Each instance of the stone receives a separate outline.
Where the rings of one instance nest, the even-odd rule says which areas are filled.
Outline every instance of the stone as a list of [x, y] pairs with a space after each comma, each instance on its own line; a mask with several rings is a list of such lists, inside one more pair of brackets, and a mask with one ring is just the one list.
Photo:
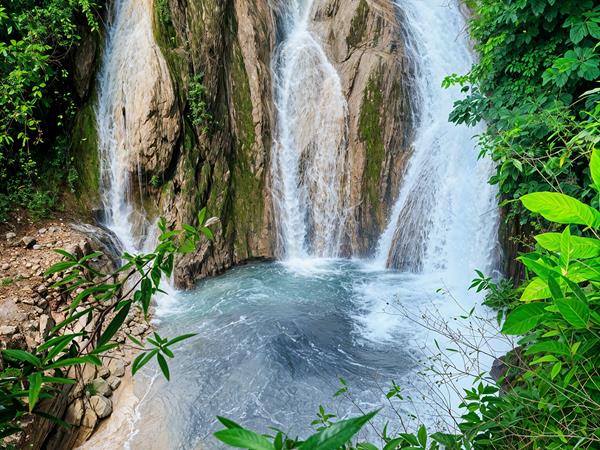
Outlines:
[[95, 378], [91, 383], [91, 389], [90, 389], [93, 394], [108, 397], [112, 395], [112, 391], [107, 381], [102, 378]]
[[118, 377], [123, 377], [125, 374], [125, 365], [123, 361], [119, 359], [111, 359], [108, 366], [110, 370], [112, 375]]
[[40, 316], [39, 323], [39, 329], [40, 335], [44, 338], [46, 338], [50, 331], [54, 326], [54, 321], [51, 317], [46, 314], [44, 314]]
[[9, 241], [15, 238], [16, 236], [17, 235], [13, 232], [7, 232], [5, 236], [7, 241]]
[[85, 411], [84, 407], [83, 402], [79, 397], [69, 405], [65, 414], [64, 421], [71, 425], [78, 426], [81, 424]]
[[121, 379], [115, 376], [110, 376], [107, 380], [107, 382], [113, 391], [117, 389], [121, 383]]
[[78, 259], [82, 259], [83, 255], [81, 248], [76, 244], [72, 244], [68, 246], [67, 245], [66, 251], [72, 255], [73, 255]]
[[36, 244], [32, 246], [33, 251], [34, 250], [38, 250], [42, 249], [42, 246], [38, 244]]
[[0, 335], [5, 336], [9, 336], [14, 334], [17, 333], [17, 328], [16, 326], [4, 325], [5, 326], [0, 326]]
[[2, 270], [6, 271], [6, 270], [10, 269], [10, 265], [8, 263], [4, 263], [2, 266]]
[[42, 296], [46, 294], [47, 292], [47, 288], [46, 286], [42, 284], [43, 285], [39, 285], [36, 290], [37, 293]]
[[101, 367], [98, 371], [98, 376], [104, 379], [107, 379], [111, 374], [110, 370], [106, 367]]
[[47, 229], [46, 228], [42, 228], [38, 230], [38, 234], [41, 235], [45, 234], [47, 231]]
[[91, 397], [90, 402], [93, 410], [99, 419], [107, 418], [112, 412], [112, 401], [104, 396], [95, 395]]
[[93, 250], [91, 245], [89, 241], [87, 240], [82, 240], [81, 242], [80, 240], [79, 246], [82, 251], [83, 255], [87, 255], [93, 253]]
[[36, 244], [36, 239], [32, 237], [28, 236], [24, 236], [20, 241], [21, 245], [25, 248], [30, 249]]

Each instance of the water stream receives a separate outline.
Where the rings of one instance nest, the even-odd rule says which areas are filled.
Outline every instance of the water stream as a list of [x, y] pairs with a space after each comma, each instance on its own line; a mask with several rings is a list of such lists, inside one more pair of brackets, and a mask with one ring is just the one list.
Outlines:
[[[161, 316], [160, 332], [169, 335], [193, 332], [198, 336], [181, 344], [171, 365], [172, 383], [163, 380], [154, 366], [135, 379], [135, 392], [141, 400], [125, 447], [135, 449], [172, 449], [220, 448], [211, 433], [220, 428], [214, 416], [222, 415], [264, 432], [272, 425], [296, 434], [306, 435], [321, 403], [341, 417], [386, 405], [385, 390], [392, 379], [404, 386], [415, 402], [398, 411], [405, 419], [410, 411], [418, 413], [421, 421], [437, 423], [440, 408], [419, 399], [422, 393], [432, 394], [431, 386], [416, 376], [435, 336], [406, 317], [434, 311], [437, 316], [451, 318], [471, 308], [478, 298], [465, 290], [475, 268], [489, 270], [493, 263], [497, 217], [493, 189], [486, 184], [490, 163], [478, 160], [472, 130], [447, 124], [447, 116], [460, 92], [440, 89], [444, 75], [467, 71], [474, 60], [464, 31], [465, 21], [456, 2], [445, 0], [404, 0], [396, 4], [409, 31], [408, 51], [418, 69], [416, 99], [420, 119], [411, 157], [389, 224], [380, 240], [374, 260], [338, 260], [340, 234], [347, 216], [347, 107], [338, 76], [310, 27], [312, 0], [282, 2], [283, 38], [274, 58], [274, 99], [278, 119], [272, 171], [282, 261], [238, 267], [219, 277], [202, 281], [194, 291], [177, 294], [177, 305]], [[148, 18], [131, 6], [138, 0], [116, 2], [121, 11], [111, 28], [102, 72], [98, 113], [105, 188], [109, 225], [121, 236], [134, 236], [135, 214], [131, 206], [131, 188], [124, 168], [123, 137], [127, 132], [119, 124], [119, 108], [132, 85], [116, 78], [114, 71], [129, 58], [144, 57], [125, 50], [129, 39], [147, 39], [147, 31], [136, 31]], [[352, 399], [332, 397], [342, 376], [354, 392]], [[394, 432], [400, 428], [394, 410], [388, 407], [379, 414], [378, 423], [390, 418]], [[459, 299], [456, 303], [438, 292], [439, 287], [451, 292]], [[451, 395], [444, 391], [436, 398], [452, 403]], [[364, 429], [365, 436], [378, 439], [372, 429]]]
[[321, 45], [310, 28], [310, 16], [313, 0], [292, 0], [282, 4], [280, 14], [285, 39], [277, 50], [273, 67], [275, 89], [274, 100], [278, 114], [277, 129], [273, 151], [273, 180], [274, 200], [279, 231], [279, 246], [284, 258], [328, 257], [337, 256], [341, 242], [341, 236], [347, 213], [346, 199], [348, 184], [347, 127], [347, 107], [339, 76], [327, 57]]
[[147, 79], [155, 74], [147, 71], [151, 61], [167, 70], [165, 63], [157, 48], [152, 32], [152, 0], [115, 0], [108, 15], [106, 43], [98, 78], [98, 97], [96, 107], [96, 117], [100, 165], [100, 188], [104, 216], [103, 224], [118, 236], [125, 250], [134, 253], [143, 249], [145, 243], [153, 240], [144, 238], [150, 228], [142, 206], [142, 193], [138, 175], [140, 171], [136, 150], [139, 146], [133, 128], [142, 121], [138, 118], [147, 114], [145, 102], [148, 94], [143, 90], [148, 87]]

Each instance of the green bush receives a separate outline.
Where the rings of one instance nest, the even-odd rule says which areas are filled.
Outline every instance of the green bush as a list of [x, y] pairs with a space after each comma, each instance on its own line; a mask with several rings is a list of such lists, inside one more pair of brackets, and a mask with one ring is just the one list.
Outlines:
[[212, 122], [212, 117], [208, 110], [206, 95], [206, 88], [203, 84], [204, 74], [198, 74], [191, 79], [189, 87], [188, 98], [190, 117], [193, 125], [199, 128], [203, 134], [208, 134]]
[[[497, 171], [490, 181], [498, 186], [507, 206], [509, 220], [517, 219], [523, 224], [534, 220], [533, 216], [517, 202], [510, 202], [528, 193], [543, 190], [558, 190], [584, 201], [592, 201], [593, 194], [589, 187], [587, 169], [584, 156], [590, 152], [594, 143], [587, 139], [588, 125], [593, 122], [598, 123], [600, 112], [595, 106], [600, 98], [595, 82], [600, 77], [600, 51], [598, 45], [600, 38], [600, 6], [591, 0], [472, 0], [471, 7], [475, 10], [470, 23], [470, 32], [481, 60], [464, 76], [452, 75], [445, 80], [444, 86], [459, 84], [466, 94], [465, 98], [457, 102], [450, 118], [452, 122], [472, 124], [485, 120], [489, 128], [481, 138], [481, 154], [489, 154], [497, 164]], [[588, 91], [586, 98], [580, 97]]]
[[[198, 227], [183, 225], [181, 230], [167, 231], [164, 219], [159, 220], [160, 235], [158, 244], [152, 253], [133, 255], [126, 253], [122, 256], [125, 264], [113, 273], [103, 273], [96, 270], [91, 262], [102, 255], [99, 251], [79, 258], [63, 250], [56, 250], [64, 258], [45, 272], [46, 278], [59, 273], [59, 280], [51, 286], [70, 296], [66, 319], [51, 329], [49, 334], [39, 346], [30, 352], [11, 348], [0, 350], [0, 439], [20, 431], [20, 423], [28, 415], [38, 415], [65, 425], [59, 419], [48, 415], [39, 406], [40, 400], [51, 398], [58, 392], [57, 386], [74, 384], [78, 381], [72, 378], [71, 368], [79, 368], [84, 364], [101, 365], [101, 356], [120, 346], [113, 338], [123, 326], [129, 312], [139, 307], [148, 321], [152, 296], [160, 291], [161, 279], [172, 275], [175, 255], [194, 252], [202, 236], [212, 240], [213, 236], [203, 208], [198, 217]], [[139, 353], [132, 363], [132, 375], [154, 358], [167, 380], [170, 376], [167, 359], [174, 358], [172, 346], [194, 335], [183, 335], [168, 340], [155, 333], [144, 342], [137, 338], [129, 336]], [[85, 317], [89, 326], [76, 333], [69, 330], [69, 325]], [[93, 394], [93, 386], [87, 385], [86, 389], [89, 394]]]
[[[45, 174], [51, 174], [53, 180], [68, 182], [74, 178], [69, 169], [65, 170], [69, 143], [68, 134], [75, 110], [70, 77], [66, 62], [70, 51], [79, 41], [79, 27], [85, 24], [93, 30], [98, 28], [96, 17], [97, 3], [93, 0], [13, 0], [0, 5], [0, 121], [0, 220], [5, 220], [8, 213], [16, 206], [27, 207], [29, 203], [21, 201], [18, 191], [25, 190], [46, 191], [51, 190], [44, 183]], [[32, 200], [37, 207], [43, 202], [50, 204], [38, 196]], [[61, 169], [56, 172], [49, 170], [54, 162]]]

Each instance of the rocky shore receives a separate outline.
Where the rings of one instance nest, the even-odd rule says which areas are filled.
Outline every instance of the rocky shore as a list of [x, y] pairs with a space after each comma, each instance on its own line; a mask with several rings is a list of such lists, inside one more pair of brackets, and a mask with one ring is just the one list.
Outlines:
[[[80, 292], [67, 293], [51, 287], [61, 275], [45, 277], [43, 272], [63, 258], [53, 250], [61, 248], [80, 258], [100, 250], [103, 255], [91, 261], [94, 266], [108, 273], [117, 267], [117, 249], [106, 230], [89, 225], [75, 225], [59, 220], [33, 225], [20, 225], [2, 231], [0, 242], [0, 347], [27, 350], [32, 350], [41, 344], [55, 325], [68, 317], [70, 300]], [[10, 442], [18, 448], [39, 449], [61, 449], [77, 447], [84, 443], [115, 409], [115, 398], [130, 377], [126, 373], [135, 349], [125, 345], [104, 356], [102, 367], [89, 365], [72, 371], [69, 376], [77, 380], [76, 384], [62, 388], [54, 398], [43, 402], [42, 410], [59, 418], [73, 427], [61, 427], [46, 419], [35, 417], [23, 424], [23, 432], [13, 437]], [[128, 334], [141, 338], [151, 329], [139, 310], [130, 313], [125, 326], [116, 337], [116, 342], [125, 343]], [[76, 333], [91, 325], [83, 317], [71, 325], [68, 331]], [[0, 371], [3, 364], [0, 357]]]

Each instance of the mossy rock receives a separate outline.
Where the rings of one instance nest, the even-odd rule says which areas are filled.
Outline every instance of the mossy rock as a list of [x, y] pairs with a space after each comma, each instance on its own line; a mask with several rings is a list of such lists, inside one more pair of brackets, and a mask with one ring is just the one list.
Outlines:
[[100, 186], [100, 166], [98, 144], [98, 136], [96, 124], [96, 117], [92, 100], [79, 111], [76, 117], [72, 135], [72, 153], [74, 165], [78, 174], [78, 178], [76, 186], [76, 194], [72, 199], [67, 199], [69, 203], [73, 202], [78, 208], [87, 213], [99, 204], [100, 200], [99, 192]]

